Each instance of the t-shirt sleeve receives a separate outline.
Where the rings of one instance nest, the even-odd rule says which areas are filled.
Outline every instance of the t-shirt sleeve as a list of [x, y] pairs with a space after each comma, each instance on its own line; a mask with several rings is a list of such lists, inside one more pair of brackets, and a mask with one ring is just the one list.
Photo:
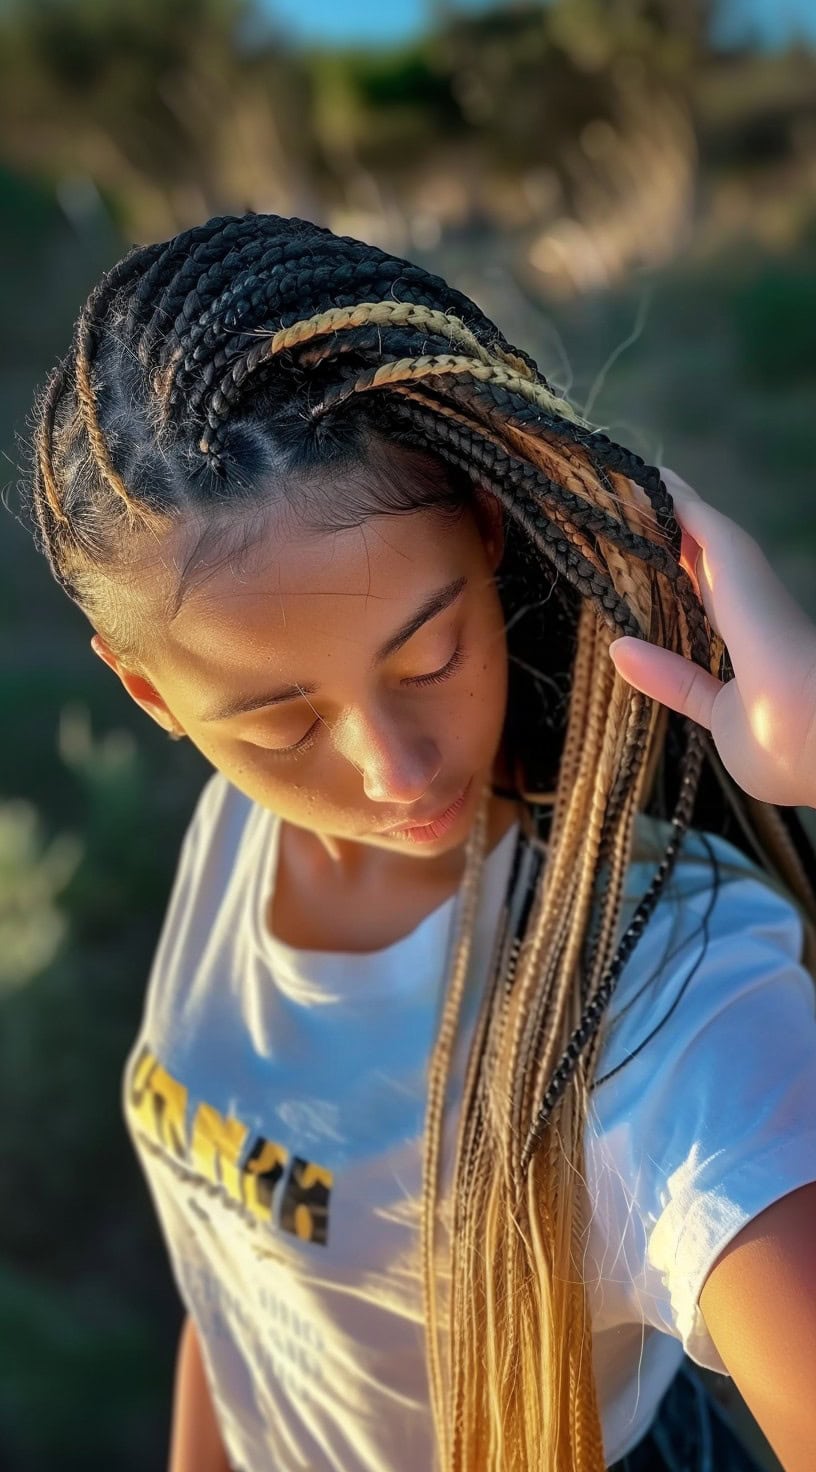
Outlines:
[[643, 1030], [646, 1013], [640, 1012], [644, 1044], [597, 1092], [603, 1151], [625, 1205], [619, 1222], [635, 1294], [645, 1322], [682, 1340], [687, 1355], [702, 1366], [727, 1374], [699, 1308], [699, 1295], [719, 1255], [745, 1225], [775, 1201], [816, 1178], [816, 992], [813, 978], [801, 963], [803, 923], [794, 905], [756, 878], [748, 877], [727, 883], [713, 905], [707, 939], [699, 924], [704, 906], [695, 906], [695, 924], [683, 935], [659, 991], [651, 991], [649, 1027]]

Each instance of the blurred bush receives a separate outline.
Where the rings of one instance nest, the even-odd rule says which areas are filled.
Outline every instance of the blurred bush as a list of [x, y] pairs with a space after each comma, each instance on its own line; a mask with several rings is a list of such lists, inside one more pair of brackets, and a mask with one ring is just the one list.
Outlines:
[[67, 930], [66, 916], [54, 903], [79, 864], [83, 848], [81, 841], [73, 835], [62, 835], [45, 844], [41, 816], [30, 802], [19, 799], [0, 803], [0, 995], [20, 986], [48, 967], [58, 950]]
[[777, 391], [781, 386], [816, 385], [816, 357], [812, 328], [816, 320], [816, 274], [813, 269], [813, 257], [816, 253], [816, 242], [814, 238], [812, 255], [793, 262], [786, 258], [772, 258], [762, 261], [750, 278], [741, 280], [734, 289], [732, 304], [736, 335], [736, 347], [744, 380], [760, 388]]
[[0, 1465], [33, 1472], [115, 1465], [127, 1472], [153, 1465], [166, 1432], [178, 1309], [170, 1293], [143, 1182], [125, 1134], [119, 1108], [122, 1067], [138, 1026], [148, 968], [183, 826], [203, 773], [191, 755], [137, 740], [125, 727], [94, 736], [87, 707], [75, 701], [62, 707], [52, 763], [75, 792], [76, 833], [48, 834], [49, 822], [31, 801], [13, 798], [0, 805], [0, 1115], [6, 1122], [0, 1141], [0, 1323]]

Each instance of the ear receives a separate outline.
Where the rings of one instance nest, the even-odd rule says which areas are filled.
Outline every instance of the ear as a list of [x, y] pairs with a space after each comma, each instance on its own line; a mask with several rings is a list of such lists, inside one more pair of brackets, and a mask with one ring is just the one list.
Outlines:
[[504, 551], [504, 533], [503, 512], [500, 502], [491, 493], [477, 492], [473, 501], [474, 515], [482, 537], [493, 571], [497, 569]]
[[94, 634], [90, 642], [93, 650], [115, 673], [127, 692], [139, 707], [171, 735], [185, 735], [163, 698], [147, 678], [128, 668], [112, 650], [100, 635]]

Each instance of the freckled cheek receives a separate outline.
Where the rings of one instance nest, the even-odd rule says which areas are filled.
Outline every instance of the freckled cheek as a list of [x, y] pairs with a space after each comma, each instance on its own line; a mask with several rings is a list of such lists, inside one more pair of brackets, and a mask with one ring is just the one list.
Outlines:
[[469, 677], [463, 683], [461, 714], [462, 725], [482, 744], [492, 749], [501, 732], [504, 722], [508, 689], [508, 675], [506, 650], [501, 633], [485, 643], [474, 660]]
[[203, 753], [236, 788], [261, 806], [295, 823], [308, 825], [325, 806], [325, 799], [318, 793], [311, 790], [308, 779], [287, 768], [284, 764], [276, 764], [260, 746], [244, 741], [222, 741], [209, 746]]
[[195, 743], [204, 756], [237, 787], [248, 795], [265, 803], [278, 794], [284, 795], [291, 784], [291, 773], [288, 778], [283, 764], [277, 766], [261, 746], [244, 740], [208, 740], [200, 741], [194, 737]]
[[491, 741], [498, 742], [505, 724], [509, 686], [509, 674], [505, 636], [503, 627], [491, 646], [489, 657], [486, 661], [484, 702], [486, 709], [485, 721], [489, 728]]

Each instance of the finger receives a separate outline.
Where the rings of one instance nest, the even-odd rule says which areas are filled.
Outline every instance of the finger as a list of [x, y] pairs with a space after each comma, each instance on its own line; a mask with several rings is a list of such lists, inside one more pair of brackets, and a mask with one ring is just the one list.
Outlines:
[[749, 533], [701, 497], [699, 493], [670, 468], [660, 465], [659, 470], [664, 483], [676, 506], [676, 519], [683, 529], [703, 548], [709, 540], [724, 539], [731, 528], [735, 528], [748, 538]]
[[782, 639], [788, 648], [793, 640], [806, 639], [809, 620], [784, 587], [759, 543], [746, 529], [699, 497], [668, 467], [659, 467], [671, 495], [677, 486], [677, 520], [693, 543], [701, 548], [701, 555], [695, 558], [696, 581], [708, 621], [725, 644], [737, 676], [759, 668], [772, 668]]
[[[693, 583], [699, 599], [703, 602], [698, 570], [702, 557], [703, 550], [691, 535], [683, 529], [682, 533], [680, 563]], [[719, 630], [713, 625], [719, 635]]]
[[658, 466], [662, 478], [673, 499], [677, 499], [682, 505], [688, 500], [701, 501], [703, 499], [695, 489], [676, 472], [667, 466]]
[[705, 591], [701, 574], [704, 570], [704, 545], [694, 537], [688, 526], [687, 509], [689, 505], [698, 504], [707, 505], [695, 490], [674, 471], [668, 467], [659, 466], [660, 473], [672, 497], [675, 517], [681, 529], [681, 541], [680, 564], [691, 580], [711, 626], [720, 638], [724, 637], [718, 623], [709, 585]]
[[610, 655], [619, 673], [636, 689], [710, 730], [714, 703], [724, 684], [697, 665], [675, 652], [663, 649], [631, 636], [626, 636], [610, 644]]

